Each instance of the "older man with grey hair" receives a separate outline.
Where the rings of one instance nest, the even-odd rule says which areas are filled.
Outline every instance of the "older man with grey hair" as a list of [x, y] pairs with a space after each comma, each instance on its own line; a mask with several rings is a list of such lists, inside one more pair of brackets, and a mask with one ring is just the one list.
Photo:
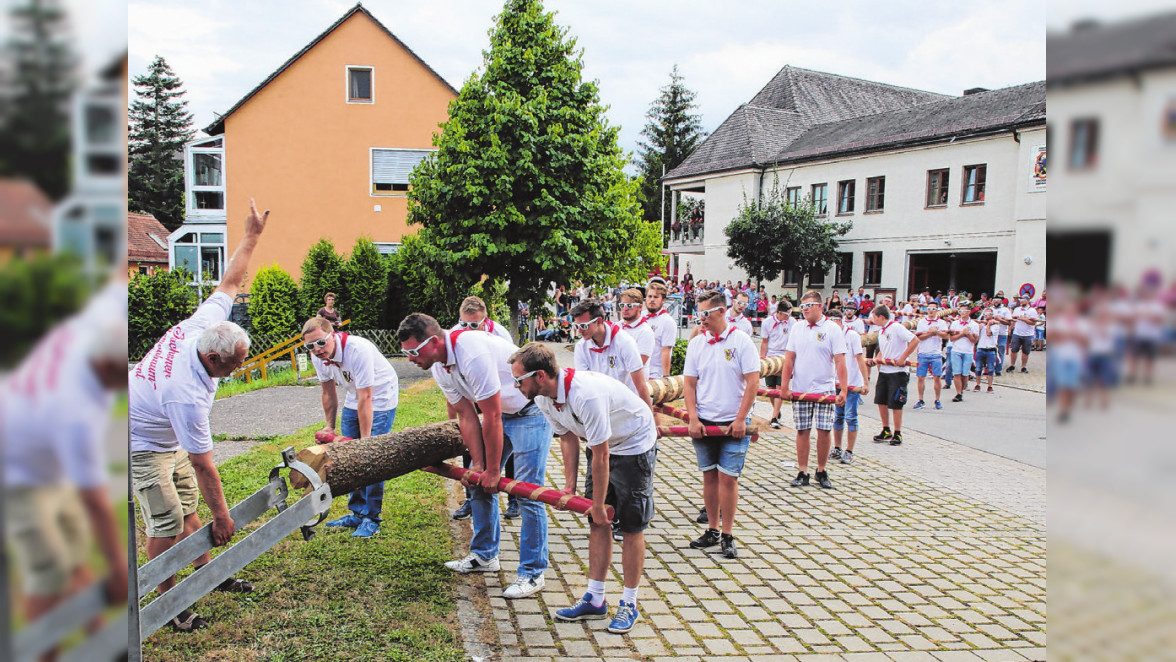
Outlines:
[[[252, 199], [250, 213], [244, 223], [244, 236], [225, 269], [219, 286], [191, 317], [170, 328], [130, 373], [128, 392], [132, 483], [146, 527], [146, 553], [152, 560], [202, 526], [196, 513], [198, 489], [213, 515], [212, 536], [216, 545], [227, 545], [235, 531], [212, 454], [213, 444], [208, 420], [219, 378], [231, 375], [247, 358], [250, 341], [244, 330], [227, 319], [251, 257], [270, 213], [259, 214]], [[188, 632], [207, 626], [207, 621], [187, 608], [171, 622], [175, 631]], [[247, 593], [253, 587], [237, 578], [228, 578], [216, 590]], [[163, 581], [158, 588], [160, 594], [174, 586], [174, 576]], [[193, 563], [198, 568], [211, 560], [207, 552]]]

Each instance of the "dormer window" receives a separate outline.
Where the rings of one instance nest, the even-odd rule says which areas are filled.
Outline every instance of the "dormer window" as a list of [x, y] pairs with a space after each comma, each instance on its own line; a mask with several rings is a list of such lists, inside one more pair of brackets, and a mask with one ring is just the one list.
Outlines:
[[371, 67], [347, 66], [347, 103], [374, 103], [373, 69]]

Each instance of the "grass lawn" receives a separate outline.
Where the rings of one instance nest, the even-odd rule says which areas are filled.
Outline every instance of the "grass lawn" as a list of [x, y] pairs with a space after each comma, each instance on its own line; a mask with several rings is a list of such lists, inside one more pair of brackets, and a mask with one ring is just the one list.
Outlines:
[[[252, 391], [272, 386], [298, 385], [297, 373], [291, 368], [268, 371], [266, 379], [257, 378], [248, 383], [242, 378], [233, 379], [225, 378], [220, 381], [215, 397], [219, 399]], [[317, 382], [312, 384], [317, 386]]]
[[[243, 596], [213, 593], [198, 601], [194, 609], [211, 622], [210, 628], [191, 634], [174, 633], [166, 626], [144, 641], [143, 659], [161, 662], [196, 660], [266, 661], [305, 660], [461, 660], [465, 658], [455, 615], [455, 577], [441, 565], [450, 558], [455, 541], [449, 527], [446, 501], [448, 481], [432, 474], [415, 472], [386, 483], [381, 534], [369, 540], [352, 539], [347, 533], [320, 526], [314, 540], [307, 542], [296, 532], [249, 565], [238, 576], [254, 584], [255, 592]], [[233, 505], [264, 485], [281, 449], [291, 444], [299, 449], [312, 444], [316, 425], [264, 444], [220, 466], [227, 501]], [[394, 430], [445, 419], [444, 397], [432, 381], [424, 381], [401, 393]], [[336, 495], [329, 518], [346, 514], [346, 495]], [[202, 501], [199, 514], [206, 523], [210, 516]], [[256, 522], [235, 537], [234, 542], [258, 526]], [[147, 560], [140, 545], [140, 565]], [[139, 521], [139, 540], [143, 541], [143, 526]]]

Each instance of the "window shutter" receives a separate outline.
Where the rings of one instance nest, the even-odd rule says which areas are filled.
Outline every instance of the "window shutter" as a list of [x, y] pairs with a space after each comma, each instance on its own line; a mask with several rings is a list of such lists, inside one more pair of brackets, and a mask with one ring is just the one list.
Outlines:
[[409, 150], [377, 149], [372, 151], [372, 184], [408, 184], [411, 171], [430, 154], [430, 150]]

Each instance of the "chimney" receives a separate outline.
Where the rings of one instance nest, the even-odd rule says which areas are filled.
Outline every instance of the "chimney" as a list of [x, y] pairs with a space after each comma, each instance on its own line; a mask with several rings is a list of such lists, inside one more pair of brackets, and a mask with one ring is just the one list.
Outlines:
[[989, 91], [988, 88], [978, 87], [970, 88], [964, 90], [964, 96], [967, 96], [980, 93]]

